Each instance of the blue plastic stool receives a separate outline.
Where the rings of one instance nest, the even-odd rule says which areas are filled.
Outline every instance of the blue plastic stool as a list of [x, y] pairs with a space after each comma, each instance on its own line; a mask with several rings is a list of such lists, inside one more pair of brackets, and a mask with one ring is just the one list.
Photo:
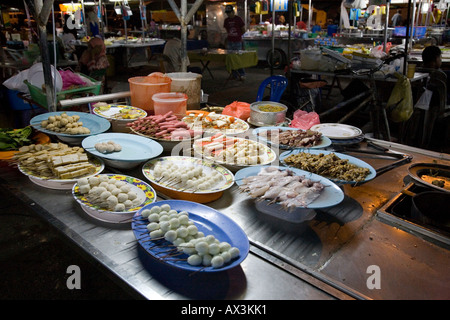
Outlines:
[[288, 82], [287, 78], [281, 75], [277, 75], [266, 78], [261, 84], [260, 84], [257, 95], [256, 101], [262, 101], [263, 96], [266, 88], [269, 84], [270, 86], [270, 101], [276, 102], [280, 102], [281, 97], [285, 90], [288, 84]]

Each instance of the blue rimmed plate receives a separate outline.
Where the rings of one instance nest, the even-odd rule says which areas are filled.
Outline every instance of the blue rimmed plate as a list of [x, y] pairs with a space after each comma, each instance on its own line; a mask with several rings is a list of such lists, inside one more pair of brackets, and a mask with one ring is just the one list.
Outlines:
[[[36, 129], [47, 134], [54, 135], [59, 137], [74, 138], [83, 138], [91, 135], [95, 135], [107, 131], [110, 127], [110, 122], [106, 119], [96, 115], [88, 113], [82, 112], [62, 111], [57, 112], [50, 112], [41, 114], [34, 117], [30, 120], [30, 124]], [[45, 129], [41, 125], [42, 120], [47, 120], [51, 116], [57, 116], [63, 114], [61, 113], [65, 113], [69, 116], [77, 115], [80, 117], [79, 122], [83, 122], [83, 127], [87, 127], [91, 132], [88, 134], [80, 134], [72, 135], [74, 134], [61, 133]]]
[[[180, 200], [163, 200], [148, 205], [144, 207], [135, 214], [132, 221], [132, 229], [139, 244], [153, 257], [173, 267], [195, 272], [218, 272], [233, 268], [237, 266], [247, 257], [249, 250], [249, 241], [247, 236], [243, 230], [231, 218], [212, 208], [195, 202]], [[239, 249], [240, 253], [238, 257], [219, 268], [199, 266], [192, 266], [186, 262], [187, 254], [178, 255], [175, 259], [167, 257], [168, 246], [173, 245], [164, 239], [151, 241], [147, 229], [148, 219], [142, 217], [141, 212], [146, 209], [150, 209], [155, 206], [160, 206], [167, 203], [173, 210], [182, 211], [187, 211], [190, 219], [197, 226], [198, 230], [206, 235], [212, 235], [221, 242], [228, 242], [231, 246]]]
[[[140, 136], [139, 135], [123, 133], [104, 133], [96, 135], [90, 136], [82, 140], [82, 147], [88, 152], [98, 157], [105, 159], [119, 161], [140, 161], [142, 162], [158, 156], [163, 152], [163, 147], [157, 142], [151, 139]], [[109, 141], [113, 141], [121, 146], [121, 152], [102, 153], [95, 149], [95, 144]]]

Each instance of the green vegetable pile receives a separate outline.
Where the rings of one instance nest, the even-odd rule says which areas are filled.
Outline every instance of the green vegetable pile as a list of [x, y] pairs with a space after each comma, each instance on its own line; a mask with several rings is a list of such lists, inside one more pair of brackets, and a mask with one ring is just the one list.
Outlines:
[[20, 129], [0, 128], [0, 151], [16, 150], [25, 145], [31, 144], [30, 136], [33, 131], [31, 125]]

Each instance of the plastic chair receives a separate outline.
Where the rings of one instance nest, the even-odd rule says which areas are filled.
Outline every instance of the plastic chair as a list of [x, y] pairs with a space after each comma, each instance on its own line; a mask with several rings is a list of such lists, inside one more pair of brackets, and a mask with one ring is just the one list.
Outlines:
[[270, 101], [276, 102], [280, 102], [281, 97], [285, 90], [288, 84], [288, 82], [287, 78], [281, 75], [277, 75], [266, 78], [262, 83], [261, 83], [258, 90], [257, 95], [256, 101], [262, 101], [262, 100], [266, 87], [270, 85]]

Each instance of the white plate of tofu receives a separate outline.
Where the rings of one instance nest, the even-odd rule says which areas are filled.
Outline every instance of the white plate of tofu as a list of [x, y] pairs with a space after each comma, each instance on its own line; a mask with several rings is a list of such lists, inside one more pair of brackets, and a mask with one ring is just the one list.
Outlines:
[[81, 147], [70, 147], [60, 143], [38, 148], [40, 150], [30, 150], [16, 155], [16, 160], [18, 165], [18, 169], [25, 175], [29, 177], [32, 182], [40, 186], [52, 189], [65, 190], [71, 189], [78, 179], [98, 174], [103, 171], [105, 166], [103, 161], [96, 157], [89, 155]]

